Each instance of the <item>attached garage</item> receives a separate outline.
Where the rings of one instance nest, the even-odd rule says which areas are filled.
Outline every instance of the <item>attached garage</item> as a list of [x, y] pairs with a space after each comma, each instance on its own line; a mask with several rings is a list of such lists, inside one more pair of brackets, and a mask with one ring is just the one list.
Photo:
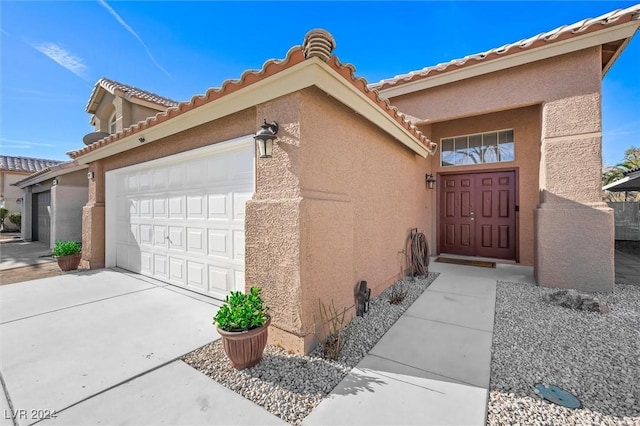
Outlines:
[[252, 136], [234, 140], [106, 172], [106, 266], [115, 266], [210, 296], [223, 299], [231, 290], [244, 291], [244, 251], [245, 242], [244, 231], [245, 203], [252, 197], [254, 190], [254, 144]]
[[39, 241], [48, 245], [51, 244], [50, 236], [51, 234], [51, 191], [46, 191], [33, 194], [33, 211], [32, 218], [33, 240]]

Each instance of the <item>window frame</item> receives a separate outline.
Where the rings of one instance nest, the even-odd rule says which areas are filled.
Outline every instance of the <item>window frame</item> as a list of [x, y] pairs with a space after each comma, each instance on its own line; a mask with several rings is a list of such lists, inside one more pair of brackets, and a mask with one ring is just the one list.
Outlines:
[[[515, 145], [516, 133], [514, 128], [505, 128], [496, 130], [444, 137], [440, 139], [440, 167], [454, 167], [476, 165], [503, 163], [512, 162], [516, 160]], [[494, 135], [495, 144], [486, 145], [486, 147], [493, 146], [495, 150], [492, 154], [496, 159], [492, 161], [485, 161], [485, 156], [486, 152], [485, 148], [484, 141], [486, 135]], [[469, 154], [470, 149], [480, 147], [480, 162], [468, 162]], [[512, 145], [511, 150], [504, 156], [508, 158], [503, 160], [500, 149], [500, 144], [507, 145]], [[512, 137], [510, 142], [500, 142], [502, 133], [511, 132]], [[477, 137], [480, 136], [480, 145], [470, 147], [470, 141], [472, 137]], [[457, 148], [458, 143], [466, 138], [466, 148]], [[445, 153], [453, 158], [453, 163], [449, 162], [445, 162]], [[445, 150], [445, 143], [451, 144], [451, 149]], [[463, 158], [463, 162], [458, 162], [458, 158]]]

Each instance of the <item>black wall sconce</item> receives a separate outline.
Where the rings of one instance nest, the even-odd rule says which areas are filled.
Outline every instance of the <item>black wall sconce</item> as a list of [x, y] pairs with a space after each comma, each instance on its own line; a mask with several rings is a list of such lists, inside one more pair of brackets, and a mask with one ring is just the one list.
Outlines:
[[259, 158], [271, 158], [272, 154], [273, 144], [277, 139], [276, 135], [279, 129], [278, 123], [274, 121], [270, 123], [267, 123], [265, 118], [263, 126], [261, 124], [261, 130], [258, 131], [254, 137], [258, 147]]
[[23, 198], [21, 197], [16, 199], [16, 203], [19, 205], [21, 205], [23, 201]]
[[54, 178], [52, 181], [52, 186], [54, 186], [58, 185], [59, 182], [57, 178]]
[[91, 171], [87, 173], [87, 177], [90, 181], [91, 180], [95, 178], [95, 173], [92, 171]]
[[426, 177], [426, 184], [427, 184], [429, 189], [433, 189], [436, 182], [436, 178], [431, 174], [427, 174]]

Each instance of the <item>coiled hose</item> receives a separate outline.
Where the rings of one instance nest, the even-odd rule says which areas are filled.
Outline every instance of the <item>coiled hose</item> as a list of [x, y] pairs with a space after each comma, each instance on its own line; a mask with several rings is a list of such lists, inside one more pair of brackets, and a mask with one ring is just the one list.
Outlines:
[[412, 276], [423, 276], [428, 274], [429, 258], [429, 249], [427, 240], [425, 236], [422, 232], [418, 232], [417, 227], [411, 230], [409, 249], [409, 259]]

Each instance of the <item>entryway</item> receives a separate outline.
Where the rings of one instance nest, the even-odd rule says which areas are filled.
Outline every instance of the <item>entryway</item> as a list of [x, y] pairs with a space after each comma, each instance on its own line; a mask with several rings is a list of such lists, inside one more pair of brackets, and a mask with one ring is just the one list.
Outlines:
[[32, 239], [35, 241], [39, 241], [47, 245], [51, 243], [50, 239], [51, 229], [51, 219], [50, 215], [51, 205], [51, 191], [46, 191], [33, 194], [32, 234]]
[[440, 179], [439, 250], [440, 254], [451, 254], [512, 260], [516, 260], [516, 214], [517, 210], [516, 197], [516, 170], [441, 175]]

